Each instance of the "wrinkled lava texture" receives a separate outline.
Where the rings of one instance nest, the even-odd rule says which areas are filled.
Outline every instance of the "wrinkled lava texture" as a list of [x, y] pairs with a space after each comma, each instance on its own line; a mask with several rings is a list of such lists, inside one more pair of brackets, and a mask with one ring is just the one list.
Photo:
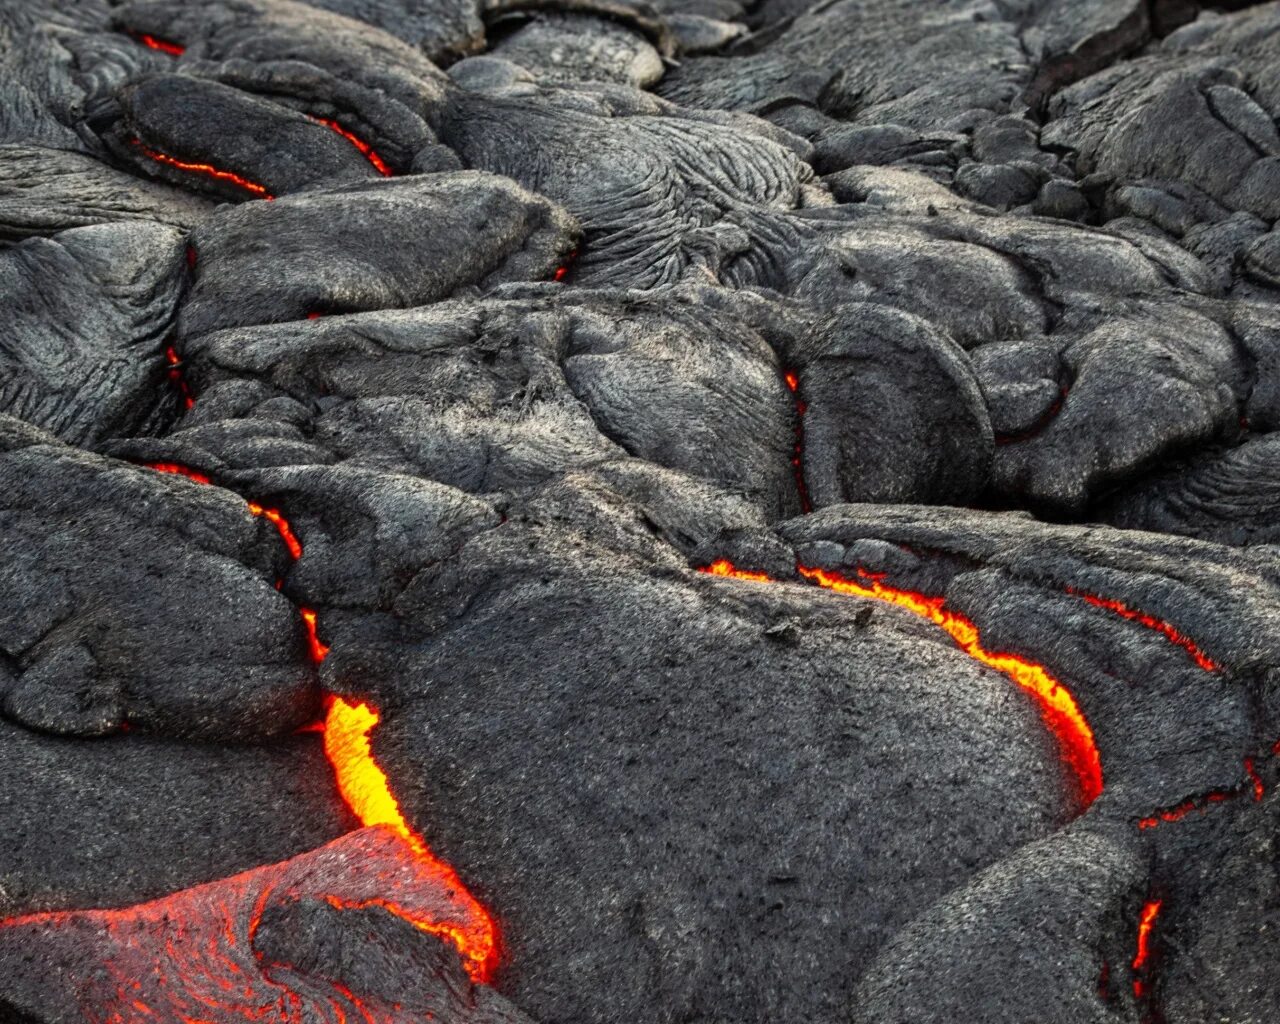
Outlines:
[[0, 0], [0, 1024], [1273, 1024], [1280, 1012], [1280, 1], [1135, 0]]

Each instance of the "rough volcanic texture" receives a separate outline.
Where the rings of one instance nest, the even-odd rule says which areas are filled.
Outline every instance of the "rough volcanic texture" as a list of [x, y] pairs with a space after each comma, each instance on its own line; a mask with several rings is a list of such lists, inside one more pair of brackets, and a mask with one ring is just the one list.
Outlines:
[[1280, 736], [1280, 3], [1113, 0], [134, 0], [13, 0], [0, 11], [0, 549], [0, 1021], [24, 1024], [410, 1024], [873, 1024], [1243, 1024], [1280, 1017], [1275, 876]]

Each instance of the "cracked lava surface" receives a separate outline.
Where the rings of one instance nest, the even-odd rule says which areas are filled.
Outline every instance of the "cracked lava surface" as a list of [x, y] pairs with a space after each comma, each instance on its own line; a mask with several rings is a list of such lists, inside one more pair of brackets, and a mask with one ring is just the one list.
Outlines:
[[1241, 1024], [1280, 1017], [1280, 883], [1273, 868], [1280, 774], [1280, 190], [1280, 4], [1087, 0], [789, 0], [359, 3], [354, 0], [18, 0], [0, 11], [0, 31], [22, 43], [6, 64], [0, 278], [7, 316], [0, 361], [0, 1021], [18, 1024], [675, 1024], [952, 1024]]

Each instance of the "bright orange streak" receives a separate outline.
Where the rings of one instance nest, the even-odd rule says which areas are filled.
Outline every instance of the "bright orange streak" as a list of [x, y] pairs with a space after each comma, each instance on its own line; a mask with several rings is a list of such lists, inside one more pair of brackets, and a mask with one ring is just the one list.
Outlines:
[[306, 115], [312, 120], [329, 128], [340, 135], [355, 147], [375, 168], [383, 177], [390, 177], [394, 174], [375, 150], [365, 141], [342, 127], [340, 123], [334, 120], [311, 115]]
[[144, 33], [137, 33], [133, 37], [149, 48], [177, 57], [183, 55], [186, 47], [166, 41]]
[[[823, 569], [796, 566], [799, 573], [819, 586], [837, 593], [881, 600], [904, 608], [931, 621], [946, 631], [967, 655], [1004, 674], [1036, 700], [1047, 723], [1057, 738], [1068, 762], [1078, 777], [1085, 806], [1091, 804], [1102, 791], [1103, 782], [1101, 763], [1092, 730], [1069, 691], [1043, 667], [1012, 654], [988, 652], [979, 642], [979, 631], [972, 621], [946, 608], [942, 597], [931, 597], [887, 586], [877, 577], [866, 573], [867, 583], [858, 583]], [[703, 570], [713, 575], [763, 582], [770, 579], [767, 575], [739, 570], [725, 559]]]
[[266, 519], [275, 525], [291, 555], [296, 562], [302, 554], [302, 546], [293, 533], [288, 522], [278, 510], [264, 507], [254, 502], [247, 502], [248, 508], [252, 514]]
[[868, 586], [823, 570], [800, 566], [797, 571], [820, 586], [844, 594], [873, 598], [897, 605], [930, 620], [947, 632], [964, 652], [978, 661], [1001, 672], [1036, 699], [1048, 724], [1059, 740], [1068, 761], [1078, 776], [1085, 805], [1091, 804], [1102, 791], [1103, 783], [1101, 763], [1092, 730], [1071, 693], [1042, 666], [1009, 653], [990, 653], [979, 643], [979, 631], [971, 620], [945, 608], [944, 599], [886, 586], [877, 579], [871, 579]]
[[727, 577], [756, 582], [773, 582], [767, 574], [742, 570], [737, 569], [729, 560], [720, 559], [700, 571], [716, 576]]
[[1193, 659], [1199, 667], [1209, 672], [1219, 671], [1220, 666], [1209, 658], [1191, 639], [1182, 634], [1171, 624], [1142, 612], [1132, 609], [1118, 601], [1083, 592], [1068, 586], [1067, 592], [1080, 597], [1090, 604], [1110, 611], [1128, 620], [1138, 622], [1144, 626], [1159, 633], [1171, 642], [1185, 650]]
[[468, 974], [478, 983], [488, 980], [495, 964], [498, 945], [497, 927], [485, 908], [470, 894], [452, 867], [435, 857], [422, 838], [410, 829], [389, 787], [387, 777], [374, 759], [369, 736], [380, 720], [380, 713], [365, 703], [350, 703], [340, 697], [330, 696], [324, 732], [324, 751], [334, 770], [340, 794], [364, 826], [389, 828], [409, 844], [419, 862], [451, 896], [462, 920], [457, 924], [444, 924], [407, 913], [390, 902], [374, 901], [377, 905], [396, 913], [417, 927], [450, 941], [462, 954]]
[[181, 170], [201, 174], [236, 185], [266, 200], [275, 199], [264, 186], [244, 178], [232, 172], [219, 169], [208, 164], [186, 162], [154, 149], [149, 148], [138, 139], [134, 139], [132, 144], [141, 150], [151, 160]]
[[1214, 790], [1199, 796], [1190, 798], [1175, 807], [1157, 811], [1153, 815], [1139, 819], [1138, 826], [1139, 830], [1147, 830], [1156, 827], [1162, 823], [1170, 823], [1178, 821], [1195, 811], [1203, 811], [1211, 805], [1238, 798], [1251, 791], [1255, 802], [1260, 802], [1265, 794], [1265, 786], [1251, 758], [1245, 758], [1244, 769], [1247, 781], [1234, 789], [1228, 790]]
[[[1150, 937], [1162, 905], [1162, 900], [1150, 900], [1144, 906], [1139, 919], [1136, 953], [1131, 966], [1135, 973], [1142, 972], [1150, 956]], [[1145, 993], [1145, 984], [1142, 978], [1134, 978], [1134, 992], [1136, 997], [1142, 999]]]
[[798, 391], [799, 385], [798, 375], [793, 371], [787, 370], [784, 375], [784, 379], [790, 391], [794, 393]]
[[146, 463], [145, 467], [162, 473], [180, 475], [197, 483], [205, 485], [212, 484], [209, 477], [185, 466], [174, 463], [157, 462], [155, 463]]
[[319, 640], [317, 632], [317, 616], [314, 610], [307, 608], [299, 608], [300, 615], [304, 622], [308, 635], [309, 650], [313, 662], [318, 665], [324, 661], [330, 651], [329, 647]]

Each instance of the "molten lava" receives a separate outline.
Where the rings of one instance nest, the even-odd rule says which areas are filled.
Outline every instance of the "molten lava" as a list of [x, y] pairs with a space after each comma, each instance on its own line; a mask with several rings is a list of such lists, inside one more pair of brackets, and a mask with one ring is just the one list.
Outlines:
[[342, 127], [340, 123], [335, 120], [311, 115], [306, 115], [312, 120], [330, 129], [340, 135], [359, 151], [380, 174], [385, 177], [393, 177], [393, 172], [371, 145], [351, 132]]
[[499, 950], [497, 928], [491, 916], [467, 890], [452, 867], [435, 857], [420, 836], [410, 829], [389, 787], [388, 779], [373, 757], [369, 735], [380, 720], [380, 714], [365, 703], [350, 703], [340, 697], [330, 695], [324, 730], [324, 748], [335, 774], [340, 794], [363, 826], [388, 828], [405, 841], [417, 860], [419, 872], [447, 894], [457, 913], [457, 921], [445, 922], [397, 913], [411, 923], [452, 943], [462, 955], [469, 974], [478, 983], [489, 979]]
[[302, 902], [323, 902], [341, 912], [376, 907], [443, 939], [469, 934], [473, 910], [467, 899], [392, 827], [374, 827], [354, 831], [314, 851], [125, 909], [69, 911], [28, 915], [0, 922], [0, 944], [11, 950], [34, 950], [84, 982], [78, 994], [88, 1020], [100, 1024], [242, 1024], [247, 1021], [299, 1024], [306, 1021], [356, 1024], [408, 1024], [432, 1019], [430, 1014], [390, 1001], [386, 995], [355, 993], [342, 982], [270, 958], [271, 944], [260, 937], [267, 912], [285, 912]]
[[732, 563], [727, 560], [722, 559], [701, 570], [710, 575], [756, 582], [774, 582], [767, 574], [737, 569]]
[[208, 164], [183, 161], [147, 146], [139, 139], [133, 139], [132, 144], [148, 158], [156, 162], [186, 172], [195, 173], [237, 186], [264, 200], [271, 200], [275, 197], [270, 194], [265, 187], [230, 171], [220, 169]]
[[1102, 791], [1103, 783], [1101, 763], [1092, 730], [1071, 693], [1042, 666], [1012, 654], [988, 652], [980, 643], [979, 632], [971, 620], [945, 608], [944, 600], [886, 586], [878, 579], [868, 578], [867, 583], [858, 583], [822, 569], [799, 567], [801, 574], [824, 588], [840, 593], [872, 598], [892, 603], [930, 620], [946, 631], [963, 651], [976, 660], [1003, 673], [1036, 700], [1047, 723], [1059, 740], [1066, 758], [1078, 777], [1085, 806], [1091, 804]]
[[1138, 821], [1139, 830], [1151, 830], [1163, 823], [1173, 823], [1181, 820], [1194, 812], [1204, 812], [1211, 806], [1240, 798], [1251, 793], [1255, 802], [1260, 802], [1265, 794], [1265, 787], [1252, 759], [1246, 758], [1244, 762], [1245, 780], [1235, 788], [1226, 790], [1215, 790], [1190, 798], [1171, 808], [1162, 809]]
[[579, 249], [574, 249], [569, 252], [564, 261], [555, 271], [553, 275], [553, 280], [558, 283], [563, 283], [566, 279], [573, 265], [576, 261], [579, 255]]
[[175, 43], [161, 39], [145, 33], [130, 33], [135, 40], [152, 49], [176, 57], [182, 56], [185, 52], [185, 47]]
[[266, 519], [276, 527], [293, 560], [298, 560], [302, 554], [302, 549], [301, 545], [293, 533], [289, 523], [278, 510], [264, 507], [250, 500], [247, 504], [249, 510], [252, 514]]
[[[499, 933], [491, 916], [468, 891], [453, 869], [434, 855], [421, 837], [410, 829], [389, 786], [388, 779], [373, 757], [369, 735], [380, 720], [380, 713], [365, 703], [354, 704], [331, 694], [326, 699], [327, 716], [322, 728], [326, 756], [333, 768], [338, 789], [345, 803], [365, 827], [389, 829], [403, 842], [415, 862], [416, 875], [445, 896], [451, 912], [444, 918], [407, 909], [394, 900], [377, 894], [358, 900], [333, 897], [331, 904], [344, 909], [377, 906], [454, 945], [462, 956], [467, 972], [476, 983], [487, 981], [496, 965]], [[250, 512], [275, 524], [294, 561], [301, 557], [303, 548], [282, 513], [251, 501], [246, 503]], [[324, 661], [330, 650], [318, 637], [316, 611], [303, 607], [298, 609], [307, 631], [311, 658], [317, 665]], [[150, 468], [185, 476], [198, 483], [209, 484], [210, 478], [175, 463], [154, 463]]]
[[211, 484], [211, 478], [190, 468], [176, 463], [155, 462], [145, 464], [146, 468], [163, 473], [182, 476], [198, 484], [207, 485]]
[[194, 397], [182, 371], [182, 361], [173, 345], [166, 347], [166, 360], [169, 366], [168, 377], [181, 397], [185, 408], [189, 410], [193, 408], [195, 403]]
[[1067, 592], [1080, 597], [1090, 604], [1110, 611], [1130, 621], [1137, 622], [1147, 628], [1160, 634], [1172, 643], [1186, 651], [1199, 667], [1209, 672], [1216, 672], [1220, 670], [1220, 666], [1209, 658], [1194, 642], [1169, 623], [1129, 607], [1118, 601], [1081, 591], [1075, 588], [1067, 587]]
[[1150, 942], [1155, 923], [1162, 906], [1162, 901], [1157, 899], [1147, 901], [1142, 910], [1139, 919], [1136, 943], [1136, 953], [1131, 965], [1135, 976], [1133, 984], [1135, 997], [1141, 1000], [1146, 996], [1149, 985], [1145, 975], [1151, 953]]
[[812, 503], [807, 488], [804, 469], [804, 417], [807, 411], [807, 404], [799, 394], [800, 381], [797, 373], [787, 369], [784, 373], [784, 380], [793, 397], [796, 418], [795, 437], [792, 459], [793, 472], [800, 501], [802, 513], [806, 514], [812, 511]]
[[[988, 652], [980, 643], [979, 631], [971, 620], [946, 608], [943, 599], [887, 586], [882, 582], [884, 574], [863, 574], [866, 582], [856, 582], [828, 570], [797, 565], [798, 572], [813, 583], [837, 593], [879, 600], [904, 608], [940, 626], [967, 655], [1005, 675], [1035, 699], [1047, 724], [1058, 740], [1066, 760], [1077, 776], [1084, 806], [1091, 804], [1102, 791], [1103, 781], [1101, 762], [1092, 730], [1070, 692], [1042, 666], [1012, 654]], [[713, 575], [763, 582], [771, 580], [767, 575], [740, 570], [724, 559], [702, 570]]]
[[307, 608], [300, 608], [299, 611], [308, 635], [308, 642], [309, 652], [313, 663], [318, 665], [324, 661], [330, 651], [329, 647], [319, 640], [317, 630], [317, 617], [314, 610]]

